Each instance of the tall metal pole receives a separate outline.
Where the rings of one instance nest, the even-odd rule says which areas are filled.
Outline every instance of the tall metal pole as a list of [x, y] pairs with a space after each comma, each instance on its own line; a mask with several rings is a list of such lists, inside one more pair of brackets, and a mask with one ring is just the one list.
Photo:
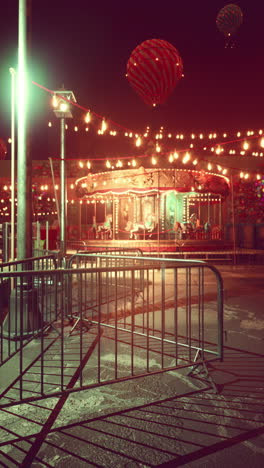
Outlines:
[[14, 68], [10, 68], [9, 71], [11, 75], [11, 251], [10, 260], [14, 262], [15, 256], [15, 143], [16, 145], [15, 136], [15, 91], [16, 85], [15, 81], [16, 76], [16, 72]]
[[232, 206], [232, 222], [233, 240], [233, 263], [236, 264], [236, 238], [235, 219], [235, 215], [234, 196], [234, 190], [233, 175], [231, 175], [230, 180], [231, 184], [231, 188]]
[[62, 256], [64, 257], [66, 253], [66, 239], [65, 234], [66, 232], [65, 228], [66, 224], [66, 192], [65, 187], [66, 189], [65, 180], [65, 118], [61, 117], [60, 121], [61, 125], [61, 136], [60, 155], [61, 159], [60, 164], [60, 172], [61, 192], [61, 196], [60, 219], [60, 239], [61, 243], [60, 248]]
[[28, 108], [27, 103], [28, 99], [27, 80], [27, 15], [27, 0], [19, 0], [19, 19], [18, 24], [19, 28], [18, 35], [18, 68], [17, 91], [17, 116], [18, 144], [17, 148], [18, 152], [17, 163], [17, 198], [18, 202], [17, 211], [17, 259], [23, 259], [32, 256], [32, 247], [31, 204], [31, 163], [27, 149], [27, 122]]

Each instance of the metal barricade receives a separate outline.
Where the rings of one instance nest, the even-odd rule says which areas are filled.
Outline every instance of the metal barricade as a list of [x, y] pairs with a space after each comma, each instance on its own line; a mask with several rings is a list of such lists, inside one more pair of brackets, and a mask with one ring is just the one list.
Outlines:
[[[23, 345], [15, 355], [0, 367], [0, 383], [3, 372], [8, 376], [5, 387], [1, 387], [0, 406], [4, 407], [80, 390], [173, 370], [192, 369], [205, 363], [223, 358], [223, 286], [221, 277], [216, 268], [201, 261], [190, 261], [95, 254], [76, 255], [71, 261], [71, 268], [46, 271], [12, 272], [8, 275], [18, 283], [19, 301], [20, 341]], [[33, 322], [36, 332], [30, 342], [24, 342], [23, 334], [26, 330], [23, 307], [23, 283], [34, 282], [37, 277], [37, 319]], [[51, 278], [53, 287], [49, 288], [46, 278]], [[12, 366], [12, 373], [6, 372]], [[26, 315], [30, 317], [30, 307]], [[45, 328], [47, 323], [53, 325]], [[1, 278], [6, 273], [0, 273]]]
[[[41, 308], [45, 307], [45, 312], [44, 319], [46, 327], [58, 317], [51, 310], [51, 304], [49, 301], [51, 294], [51, 289], [55, 287], [54, 282], [54, 278], [47, 273], [57, 268], [57, 260], [55, 255], [47, 255], [49, 256], [35, 257], [0, 264], [0, 365], [8, 360], [24, 346], [26, 342], [32, 340], [42, 327], [38, 301], [41, 296], [42, 304]], [[41, 278], [35, 273], [39, 271], [46, 271], [45, 277]], [[24, 276], [24, 272], [32, 269], [32, 274]], [[9, 275], [13, 272], [20, 272], [17, 276]]]

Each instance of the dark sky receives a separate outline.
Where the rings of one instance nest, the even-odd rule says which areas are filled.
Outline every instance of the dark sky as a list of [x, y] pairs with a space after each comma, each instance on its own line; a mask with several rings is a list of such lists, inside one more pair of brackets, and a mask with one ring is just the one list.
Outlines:
[[[218, 11], [228, 2], [208, 0], [174, 1], [135, 0], [131, 2], [122, 0], [106, 1], [33, 0], [31, 22], [31, 78], [50, 89], [59, 89], [63, 83], [67, 89], [73, 90], [79, 104], [123, 126], [136, 131], [143, 131], [148, 124], [157, 129], [161, 124], [169, 130], [182, 132], [223, 130], [230, 131], [241, 129], [262, 128], [264, 113], [264, 50], [263, 3], [256, 0], [247, 0], [236, 2], [243, 9], [244, 21], [235, 38], [236, 48], [226, 49], [223, 35], [217, 30], [215, 21]], [[125, 76], [127, 61], [133, 49], [144, 40], [154, 38], [164, 39], [172, 43], [180, 52], [184, 66], [184, 77], [179, 83], [165, 105], [155, 109], [148, 108], [130, 86]], [[0, 137], [6, 138], [9, 134], [10, 108], [10, 83], [9, 66], [16, 66], [18, 1], [7, 0], [1, 10], [0, 30]], [[32, 85], [30, 112], [30, 120], [33, 137], [39, 138], [43, 128], [52, 116], [49, 95]], [[75, 111], [75, 120], [82, 119], [81, 111]], [[42, 143], [40, 151], [44, 151]]]

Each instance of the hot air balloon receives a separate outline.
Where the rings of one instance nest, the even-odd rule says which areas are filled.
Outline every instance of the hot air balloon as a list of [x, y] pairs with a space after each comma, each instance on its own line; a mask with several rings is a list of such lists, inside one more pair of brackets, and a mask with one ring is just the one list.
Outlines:
[[226, 42], [226, 46], [233, 45], [233, 43], [229, 40], [236, 32], [241, 25], [243, 21], [243, 14], [241, 9], [238, 5], [234, 4], [228, 4], [221, 9], [218, 13], [216, 20], [216, 25], [220, 32], [224, 34], [224, 36], [228, 39]]
[[151, 39], [143, 42], [133, 50], [127, 63], [127, 77], [130, 84], [147, 105], [155, 106], [164, 103], [173, 91], [176, 85], [183, 75], [183, 65], [182, 60], [178, 51], [173, 45], [166, 41], [161, 39]]
[[7, 152], [7, 147], [5, 141], [2, 139], [0, 139], [0, 160], [3, 159], [5, 159]]

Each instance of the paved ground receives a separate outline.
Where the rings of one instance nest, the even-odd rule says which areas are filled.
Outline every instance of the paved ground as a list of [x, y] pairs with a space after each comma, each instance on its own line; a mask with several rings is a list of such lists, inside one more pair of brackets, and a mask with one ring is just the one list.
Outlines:
[[[32, 404], [2, 410], [0, 414], [0, 462], [1, 466], [68, 467], [85, 467], [89, 466], [112, 467], [185, 466], [192, 468], [231, 467], [262, 467], [264, 463], [264, 412], [263, 407], [264, 385], [264, 299], [264, 267], [249, 265], [218, 266], [224, 278], [225, 298], [225, 358], [223, 363], [215, 363], [210, 366], [210, 374], [219, 389], [216, 395], [209, 382], [200, 379], [200, 375], [189, 377], [186, 370], [159, 375], [76, 393], [67, 398], [50, 399]], [[107, 371], [107, 359], [104, 364]]]

